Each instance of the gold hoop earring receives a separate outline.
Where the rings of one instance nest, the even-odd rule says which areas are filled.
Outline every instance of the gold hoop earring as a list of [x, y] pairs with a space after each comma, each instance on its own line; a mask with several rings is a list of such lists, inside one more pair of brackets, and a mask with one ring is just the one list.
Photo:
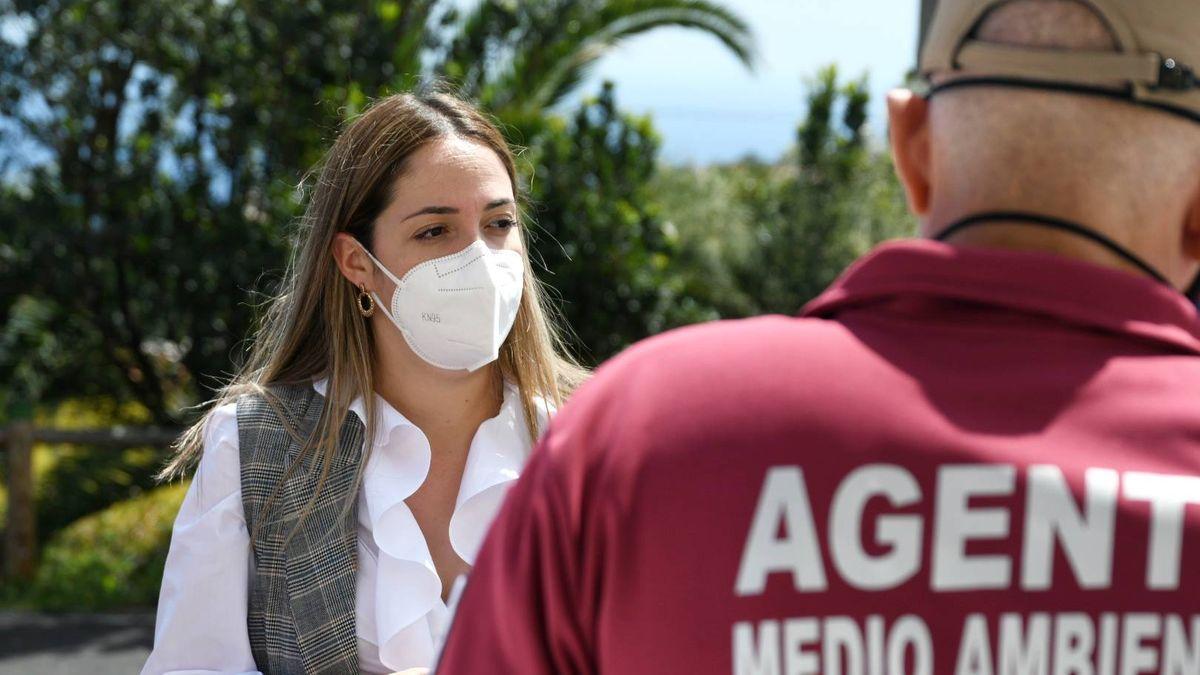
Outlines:
[[369, 318], [375, 313], [376, 305], [374, 298], [371, 294], [366, 291], [365, 284], [359, 284], [360, 292], [357, 297], [358, 310], [363, 317]]

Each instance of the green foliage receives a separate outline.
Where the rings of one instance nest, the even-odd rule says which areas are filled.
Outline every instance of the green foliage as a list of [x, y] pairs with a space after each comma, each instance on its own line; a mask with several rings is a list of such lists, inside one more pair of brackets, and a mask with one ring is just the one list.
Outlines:
[[865, 146], [864, 131], [868, 99], [864, 81], [839, 85], [836, 68], [829, 67], [808, 85], [808, 115], [799, 128], [795, 165], [781, 171], [772, 171], [747, 186], [756, 245], [750, 255], [735, 264], [735, 276], [740, 287], [757, 301], [762, 312], [794, 313], [802, 303], [818, 294], [845, 266], [872, 243], [869, 234], [879, 228], [879, 215], [868, 210], [862, 196], [875, 176], [867, 169], [874, 158]]
[[187, 489], [187, 484], [177, 484], [157, 489], [139, 498], [124, 502], [75, 522], [57, 534], [45, 548], [37, 579], [26, 595], [17, 601], [44, 609], [62, 611], [88, 611], [153, 606], [157, 599], [173, 522]]
[[808, 85], [808, 111], [797, 132], [797, 146], [789, 159], [774, 165], [748, 160], [734, 165], [697, 170], [677, 169], [662, 171], [653, 190], [665, 200], [667, 217], [679, 228], [688, 289], [698, 302], [714, 307], [724, 318], [770, 313], [793, 314], [828, 286], [849, 263], [883, 240], [915, 234], [915, 222], [907, 211], [903, 194], [886, 153], [871, 148], [865, 133], [869, 97], [864, 79], [841, 85], [835, 67], [822, 70]]
[[535, 167], [531, 193], [536, 209], [537, 260], [551, 272], [544, 280], [562, 300], [561, 310], [577, 335], [576, 347], [587, 360], [600, 361], [637, 339], [677, 325], [711, 317], [686, 296], [672, 263], [677, 247], [672, 232], [659, 216], [648, 186], [656, 170], [659, 140], [648, 119], [621, 114], [617, 109], [611, 84], [605, 84], [598, 98], [584, 103], [568, 121], [549, 125], [532, 157]]
[[[120, 501], [137, 497], [156, 485], [152, 476], [163, 460], [162, 449], [148, 448], [115, 449], [65, 444], [57, 445], [38, 443], [33, 446], [33, 495], [35, 504], [37, 536], [42, 544], [55, 533], [77, 519]], [[138, 425], [146, 423], [147, 413], [133, 404], [119, 405], [111, 398], [73, 399], [57, 406], [52, 412], [38, 411], [31, 421], [39, 427], [62, 429], [106, 426], [116, 424]], [[0, 535], [6, 523], [7, 497], [5, 489], [0, 485]], [[0, 461], [0, 484], [6, 480], [6, 464]]]
[[708, 307], [713, 316], [726, 318], [750, 316], [757, 311], [757, 302], [740, 288], [732, 266], [751, 255], [754, 246], [752, 213], [753, 207], [749, 188], [763, 170], [763, 165], [748, 161], [737, 164], [696, 168], [660, 166], [648, 188], [661, 206], [661, 213], [671, 231], [677, 233], [678, 249], [673, 262], [673, 272], [684, 288], [683, 293], [699, 306]]
[[45, 449], [54, 457], [53, 463], [44, 470], [39, 478], [37, 496], [37, 530], [41, 539], [46, 539], [79, 518], [120, 501], [136, 497], [154, 486], [153, 473], [162, 464], [163, 455], [161, 451], [149, 448], [139, 448], [122, 450], [96, 449], [84, 446], [58, 446]]
[[[10, 384], [0, 390], [0, 419], [17, 416], [15, 408], [23, 403], [38, 400], [49, 387], [48, 374], [65, 371], [63, 361], [71, 359], [76, 353], [66, 347], [59, 339], [59, 334], [50, 323], [55, 312], [30, 296], [13, 296], [7, 309], [8, 321], [0, 329], [0, 380]], [[22, 411], [20, 417], [28, 417], [28, 411]]]
[[840, 85], [836, 68], [830, 66], [808, 85], [808, 114], [798, 131], [796, 158], [791, 166], [759, 169], [755, 179], [741, 183], [742, 200], [750, 206], [754, 245], [748, 254], [731, 265], [738, 286], [757, 303], [757, 313], [794, 313], [807, 301], [819, 294], [848, 264], [880, 241], [913, 233], [915, 224], [906, 212], [902, 191], [892, 175], [887, 155], [869, 150], [864, 133], [868, 100], [865, 79]]
[[[0, 196], [7, 223], [0, 249], [16, 251], [16, 265], [6, 270], [3, 289], [22, 289], [52, 313], [49, 324], [80, 331], [92, 368], [57, 370], [73, 385], [88, 386], [95, 375], [123, 386], [109, 393], [140, 401], [160, 423], [173, 423], [179, 405], [195, 397], [195, 378], [228, 371], [230, 353], [247, 332], [252, 318], [243, 301], [264, 270], [279, 267], [285, 259], [285, 228], [297, 205], [291, 186], [319, 153], [340, 100], [330, 84], [350, 82], [373, 95], [395, 79], [388, 73], [414, 68], [414, 56], [394, 53], [395, 36], [360, 34], [361, 3], [345, 1], [320, 4], [62, 1], [10, 4], [0, 17], [25, 19], [29, 27], [24, 43], [0, 50], [0, 115], [47, 161], [28, 162], [14, 153], [4, 158], [18, 177]], [[407, 32], [421, 34], [419, 20]]]
[[[270, 281], [287, 260], [289, 224], [301, 206], [295, 186], [319, 157], [341, 124], [375, 97], [444, 76], [497, 114], [516, 143], [559, 145], [547, 110], [577, 88], [588, 66], [619, 41], [665, 25], [707, 32], [748, 63], [753, 43], [745, 24], [730, 10], [703, 0], [551, 0], [533, 3], [486, 0], [466, 13], [450, 0], [315, 0], [298, 3], [191, 0], [0, 0], [0, 19], [20, 28], [18, 38], [0, 45], [0, 128], [16, 140], [0, 150], [0, 324], [0, 374], [23, 378], [14, 390], [45, 403], [92, 390], [143, 404], [157, 424], [179, 423], [183, 406], [205, 396], [238, 359], [255, 315], [247, 303], [250, 289], [273, 291]], [[640, 337], [660, 319], [635, 315], [619, 341]], [[550, 268], [562, 287], [584, 288], [595, 280], [566, 278], [579, 267]], [[593, 227], [640, 218], [615, 205]], [[31, 348], [41, 357], [36, 373], [16, 353]], [[541, 197], [550, 212], [575, 208], [549, 203], [564, 192]], [[552, 172], [563, 155], [551, 149], [545, 166]], [[609, 279], [638, 289], [643, 279]], [[654, 158], [632, 158], [634, 172]], [[604, 355], [617, 338], [591, 349]], [[20, 297], [32, 298], [36, 307], [18, 306]]]

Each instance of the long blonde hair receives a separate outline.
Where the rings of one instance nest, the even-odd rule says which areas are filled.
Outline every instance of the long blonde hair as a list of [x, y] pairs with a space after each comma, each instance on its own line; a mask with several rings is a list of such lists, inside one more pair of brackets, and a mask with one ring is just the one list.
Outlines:
[[[322, 377], [328, 380], [321, 418], [308, 438], [300, 439], [295, 428], [287, 431], [303, 443], [302, 457], [315, 452], [321, 472], [315, 492], [319, 492], [338, 449], [340, 425], [355, 398], [362, 396], [366, 405], [368, 430], [374, 429], [376, 416], [372, 362], [373, 339], [370, 327], [357, 308], [358, 289], [341, 274], [330, 251], [336, 234], [348, 232], [370, 250], [374, 221], [389, 203], [391, 185], [404, 173], [407, 159], [419, 148], [440, 137], [459, 136], [491, 148], [505, 165], [519, 202], [522, 194], [512, 152], [497, 127], [472, 106], [449, 93], [400, 93], [380, 100], [347, 125], [321, 163], [317, 182], [299, 226], [299, 236], [279, 294], [273, 298], [255, 336], [246, 362], [208, 405], [208, 412], [182, 435], [172, 458], [158, 476], [167, 480], [185, 475], [203, 452], [203, 430], [212, 411], [246, 393], [261, 396], [283, 413], [270, 385], [305, 384]], [[515, 324], [500, 351], [499, 373], [518, 388], [525, 419], [535, 437], [540, 431], [537, 396], [558, 407], [588, 373], [569, 356], [559, 332], [544, 304], [542, 291], [526, 257], [525, 285]], [[363, 461], [354, 484], [361, 483]]]

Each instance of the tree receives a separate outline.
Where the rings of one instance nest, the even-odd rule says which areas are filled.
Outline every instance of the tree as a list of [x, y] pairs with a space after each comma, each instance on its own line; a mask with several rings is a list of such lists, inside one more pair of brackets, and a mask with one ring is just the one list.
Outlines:
[[[379, 91], [391, 78], [387, 64], [410, 69], [416, 54], [410, 43], [359, 32], [359, 3], [285, 4], [185, 2], [80, 2], [10, 3], [3, 16], [24, 28], [24, 35], [0, 56], [0, 114], [41, 160], [32, 162], [10, 151], [5, 156], [8, 180], [4, 209], [14, 218], [2, 245], [17, 252], [13, 285], [4, 284], [6, 295], [18, 289], [54, 311], [51, 326], [68, 319], [90, 333], [76, 348], [95, 342], [101, 349], [86, 354], [92, 368], [63, 370], [51, 392], [86, 384], [109, 369], [118, 373], [126, 391], [161, 423], [175, 422], [177, 408], [194, 394], [195, 378], [228, 371], [230, 354], [251, 325], [244, 294], [265, 270], [281, 264], [287, 223], [297, 205], [292, 186], [305, 166], [314, 162], [334, 121], [334, 104], [355, 96], [332, 89], [332, 83], [351, 82], [355, 91]], [[401, 15], [390, 23], [403, 34], [420, 35], [426, 3], [415, 3], [410, 26]]]
[[865, 79], [840, 84], [835, 67], [824, 69], [808, 83], [806, 116], [798, 126], [795, 146], [783, 161], [771, 164], [750, 159], [730, 165], [700, 169], [668, 169], [660, 174], [652, 191], [664, 201], [665, 218], [678, 229], [681, 249], [676, 259], [684, 263], [684, 291], [700, 305], [713, 307], [722, 317], [739, 317], [765, 313], [793, 314], [830, 284], [848, 264], [880, 241], [916, 232], [887, 154], [872, 147], [866, 134], [866, 111], [869, 102]]
[[650, 191], [651, 180], [657, 168], [659, 139], [648, 118], [624, 115], [617, 109], [612, 83], [605, 83], [597, 99], [585, 102], [569, 120], [551, 120], [532, 160], [538, 262], [553, 272], [545, 279], [562, 301], [562, 311], [574, 332], [574, 348], [589, 362], [601, 361], [634, 341], [673, 326], [713, 317], [685, 294], [676, 267], [671, 264], [678, 250], [676, 238], [661, 217]]
[[[42, 382], [22, 389], [49, 401], [82, 389], [105, 389], [118, 398], [137, 400], [159, 424], [179, 422], [181, 406], [193, 401], [230, 369], [254, 320], [249, 293], [286, 260], [286, 240], [301, 200], [294, 186], [319, 156], [341, 122], [373, 97], [441, 76], [460, 82], [465, 92], [495, 109], [519, 143], [559, 143], [552, 130], [543, 135], [545, 112], [577, 87], [589, 65], [615, 43], [659, 26], [677, 25], [707, 32], [747, 61], [752, 41], [743, 21], [714, 3], [679, 0], [551, 0], [519, 3], [489, 0], [461, 14], [449, 0], [324, 0], [300, 3], [264, 3], [247, 0], [0, 0], [0, 19], [7, 28], [0, 53], [0, 180], [0, 213], [9, 219], [0, 234], [0, 305], [6, 325], [30, 312], [13, 312], [20, 298], [32, 298], [39, 308], [37, 320], [81, 356], [48, 364]], [[0, 341], [0, 375], [21, 377], [21, 354], [4, 346], [42, 338]], [[568, 280], [579, 268], [548, 252], [553, 278], [568, 288], [587, 287], [585, 280]], [[567, 239], [570, 223], [547, 223]], [[550, 214], [561, 191], [542, 198]], [[570, 159], [549, 150], [546, 162]], [[597, 219], [618, 226], [620, 216]]]
[[733, 264], [738, 286], [756, 301], [758, 311], [791, 314], [822, 291], [850, 262], [880, 241], [910, 233], [913, 226], [886, 155], [872, 151], [866, 146], [865, 130], [869, 97], [865, 77], [845, 84], [839, 83], [836, 67], [830, 66], [809, 83], [807, 115], [799, 127], [793, 164], [742, 184], [743, 198], [751, 208], [752, 233], [755, 243], [747, 256]]

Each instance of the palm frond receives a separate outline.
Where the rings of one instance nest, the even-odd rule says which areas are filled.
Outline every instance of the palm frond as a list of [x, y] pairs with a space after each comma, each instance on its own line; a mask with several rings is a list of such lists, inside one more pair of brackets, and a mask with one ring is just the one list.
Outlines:
[[593, 66], [610, 50], [625, 40], [665, 26], [693, 29], [712, 36], [750, 69], [755, 63], [755, 39], [748, 23], [730, 8], [709, 0], [557, 0], [542, 2], [507, 2], [503, 0], [485, 0], [465, 19], [441, 72], [463, 84], [465, 92], [502, 115], [526, 116], [554, 106], [579, 87]]
[[[582, 82], [591, 66], [614, 47], [624, 40], [662, 27], [680, 27], [698, 30], [718, 39], [748, 68], [752, 68], [755, 61], [754, 37], [744, 20], [716, 4], [702, 0], [668, 0], [651, 4], [664, 5], [638, 11], [632, 14], [601, 13], [597, 22], [599, 29], [550, 72], [534, 93], [531, 103], [543, 107], [552, 107], [568, 95]], [[619, 5], [624, 4], [643, 6], [650, 3], [613, 3], [609, 11], [620, 9]]]

